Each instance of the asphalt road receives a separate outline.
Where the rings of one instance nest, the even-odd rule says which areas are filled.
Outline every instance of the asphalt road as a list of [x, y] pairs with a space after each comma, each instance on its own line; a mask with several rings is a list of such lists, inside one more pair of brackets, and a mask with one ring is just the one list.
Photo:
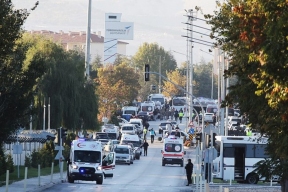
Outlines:
[[[192, 186], [186, 187], [186, 177], [184, 168], [177, 165], [167, 165], [164, 167], [162, 167], [161, 162], [161, 151], [163, 143], [156, 141], [152, 144], [150, 142], [150, 137], [148, 136], [149, 147], [147, 156], [141, 156], [140, 160], [135, 160], [134, 164], [128, 165], [116, 165], [116, 169], [114, 171], [114, 175], [112, 179], [104, 179], [103, 185], [96, 185], [96, 182], [77, 181], [73, 184], [67, 183], [67, 182], [56, 185], [43, 191], [48, 192], [68, 192], [80, 192], [78, 191], [93, 192], [98, 191], [104, 192], [143, 191], [156, 191], [175, 192], [179, 191], [184, 192], [191, 192]], [[150, 127], [153, 127], [158, 134], [158, 126], [160, 123], [159, 119], [158, 121], [150, 121]], [[187, 152], [186, 158], [191, 158], [192, 152]], [[181, 129], [184, 128], [184, 123], [179, 125]]]

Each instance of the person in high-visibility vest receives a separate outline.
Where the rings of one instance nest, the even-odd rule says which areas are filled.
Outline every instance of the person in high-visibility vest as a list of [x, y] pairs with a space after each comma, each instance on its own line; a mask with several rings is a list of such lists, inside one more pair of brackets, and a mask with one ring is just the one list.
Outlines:
[[183, 111], [180, 111], [179, 114], [179, 119], [180, 123], [182, 123], [182, 119], [184, 115]]
[[252, 136], [252, 131], [250, 129], [246, 132], [246, 136]]

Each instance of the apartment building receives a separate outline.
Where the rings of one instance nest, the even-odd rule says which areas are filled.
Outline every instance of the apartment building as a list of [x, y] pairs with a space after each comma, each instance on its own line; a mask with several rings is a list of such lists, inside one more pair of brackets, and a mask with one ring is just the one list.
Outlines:
[[[44, 36], [46, 36], [52, 40], [56, 43], [60, 43], [65, 50], [76, 50], [81, 51], [85, 53], [86, 45], [86, 32], [84, 31], [76, 32], [72, 32], [70, 31], [66, 33], [62, 31], [56, 32], [46, 30], [43, 30], [39, 31], [29, 31], [29, 33], [34, 34], [40, 34]], [[104, 38], [105, 37], [101, 36], [101, 32], [95, 33], [97, 32], [92, 32], [90, 38], [90, 48], [91, 62], [93, 62], [97, 56], [97, 55], [101, 57], [102, 63], [104, 63]], [[118, 41], [117, 48], [117, 53], [122, 55], [126, 55], [126, 47], [128, 43], [122, 41]]]

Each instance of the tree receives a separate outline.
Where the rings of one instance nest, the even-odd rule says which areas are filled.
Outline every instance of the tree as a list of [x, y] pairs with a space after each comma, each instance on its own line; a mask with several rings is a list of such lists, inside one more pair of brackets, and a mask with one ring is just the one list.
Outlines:
[[285, 0], [274, 1], [270, 0], [246, 1], [231, 0], [219, 5], [221, 10], [215, 12], [215, 16], [209, 15], [205, 15], [212, 25], [212, 32], [211, 37], [215, 38], [222, 50], [227, 51], [229, 57], [231, 58], [230, 67], [225, 73], [226, 77], [234, 75], [238, 76], [238, 81], [236, 85], [229, 88], [231, 92], [226, 97], [224, 105], [235, 102], [239, 103], [241, 110], [249, 115], [249, 122], [262, 133], [269, 137], [267, 151], [271, 157], [270, 161], [264, 162], [267, 166], [258, 165], [257, 171], [268, 177], [267, 173], [278, 175], [281, 177], [281, 191], [287, 191], [288, 181], [288, 172], [287, 131], [288, 111], [287, 82], [287, 43], [286, 39], [288, 34], [286, 24], [288, 16], [287, 10], [288, 6]]
[[175, 85], [168, 81], [164, 81], [163, 91], [164, 95], [169, 96], [183, 96], [186, 94], [178, 87], [179, 86], [182, 88], [185, 89], [186, 87], [186, 77], [181, 74], [178, 70], [174, 70], [176, 71], [167, 72], [167, 78], [174, 83], [178, 86], [175, 86]]
[[134, 57], [133, 56], [136, 66], [140, 69], [144, 69], [145, 64], [150, 64], [150, 71], [157, 72], [159, 72], [159, 68], [160, 58], [161, 56], [161, 72], [165, 77], [166, 71], [176, 70], [177, 64], [173, 56], [170, 52], [165, 51], [164, 48], [155, 43], [144, 43], [144, 44], [140, 46]]
[[[27, 118], [30, 114], [30, 107], [33, 96], [33, 88], [36, 84], [38, 79], [45, 71], [45, 66], [31, 60], [31, 58], [25, 58], [25, 46], [17, 43], [22, 35], [22, 25], [29, 15], [30, 13], [25, 9], [14, 10], [10, 0], [0, 0], [0, 75], [0, 122], [1, 126], [0, 131], [0, 140], [3, 141], [10, 135], [18, 129], [20, 124], [25, 124]], [[31, 11], [35, 9], [38, 3], [31, 9]], [[2, 151], [2, 141], [0, 147]]]
[[138, 82], [139, 76], [134, 70], [134, 69], [128, 66], [124, 63], [115, 66], [111, 65], [107, 65], [103, 67], [98, 69], [98, 78], [94, 80], [99, 84], [97, 91], [97, 93], [99, 96], [99, 120], [101, 120], [103, 116], [110, 117], [111, 113], [126, 103], [130, 103], [137, 97], [140, 86]]

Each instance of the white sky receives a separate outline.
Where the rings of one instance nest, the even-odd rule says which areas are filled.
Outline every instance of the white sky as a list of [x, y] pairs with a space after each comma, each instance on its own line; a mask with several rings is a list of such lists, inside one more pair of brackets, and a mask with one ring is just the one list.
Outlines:
[[[125, 41], [129, 43], [127, 47], [127, 55], [134, 55], [142, 43], [146, 42], [153, 43], [157, 43], [167, 51], [171, 50], [178, 65], [186, 60], [186, 38], [180, 35], [186, 35], [186, 25], [182, 23], [187, 21], [185, 9], [195, 9], [195, 5], [201, 7], [203, 12], [212, 14], [216, 7], [215, 0], [92, 0], [92, 8], [91, 31], [96, 32], [101, 31], [102, 36], [104, 36], [105, 20], [105, 13], [122, 13], [122, 17], [121, 21], [126, 22], [134, 22], [134, 40]], [[39, 4], [36, 10], [32, 11], [23, 27], [27, 30], [48, 30], [58, 32], [62, 29], [64, 32], [75, 31], [86, 31], [87, 21], [87, 14], [88, 0], [39, 0]], [[199, 63], [203, 57], [206, 62], [213, 60], [213, 56], [206, 53], [210, 47], [198, 44], [194, 44], [193, 53], [193, 63]], [[30, 9], [37, 0], [11, 0], [16, 8], [25, 8]], [[193, 37], [212, 42], [210, 38], [193, 32]], [[205, 22], [198, 20], [193, 23], [203, 27], [210, 28]], [[209, 35], [209, 31], [194, 27], [193, 30]], [[202, 14], [198, 12], [197, 17], [204, 19]]]

